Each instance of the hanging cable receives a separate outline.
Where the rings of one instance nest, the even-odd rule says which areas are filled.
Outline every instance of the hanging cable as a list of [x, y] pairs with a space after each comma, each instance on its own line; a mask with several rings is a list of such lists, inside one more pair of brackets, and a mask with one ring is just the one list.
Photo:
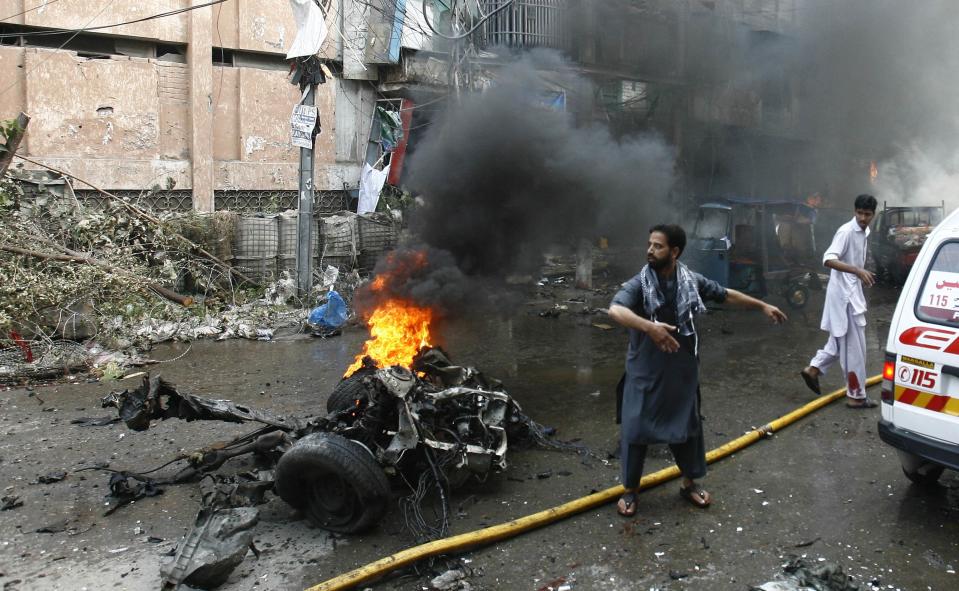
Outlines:
[[[32, 73], [61, 50], [86, 28], [85, 27], [78, 30], [65, 41], [57, 48], [43, 59], [38, 62], [35, 66], [28, 71], [24, 73], [24, 80]], [[114, 4], [115, 0], [110, 0], [96, 15], [87, 22], [88, 25], [93, 22], [111, 6]], [[20, 83], [19, 78], [12, 83], [0, 91], [0, 96], [2, 96]]]
[[60, 0], [50, 0], [32, 8], [26, 9], [18, 13], [0, 19], [0, 21], [6, 21], [12, 18], [16, 18], [17, 17], [39, 9], [45, 8], [59, 1]]
[[[78, 34], [82, 32], [88, 32], [118, 27], [176, 15], [198, 9], [220, 4], [229, 0], [213, 0], [207, 3], [156, 14], [124, 22], [107, 25], [103, 25], [92, 27], [85, 26], [80, 29], [55, 29], [31, 32], [10, 33], [0, 34], [0, 38], [19, 37], [29, 37], [61, 35], [71, 33]], [[103, 11], [97, 14], [98, 17]]]
[[495, 15], [513, 5], [516, 0], [510, 0], [484, 16], [474, 25], [464, 33], [457, 35], [450, 36], [440, 32], [434, 27], [429, 18], [426, 4], [428, 0], [422, 0], [422, 5], [424, 20], [425, 24], [429, 27], [432, 32], [438, 36], [448, 40], [456, 41], [467, 38]]

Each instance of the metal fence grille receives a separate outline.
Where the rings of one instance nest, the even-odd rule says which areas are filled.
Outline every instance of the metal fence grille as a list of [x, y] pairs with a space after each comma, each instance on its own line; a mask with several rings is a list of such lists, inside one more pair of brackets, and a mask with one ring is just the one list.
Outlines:
[[[214, 210], [228, 210], [243, 214], [265, 213], [273, 214], [292, 209], [296, 210], [298, 203], [298, 191], [292, 190], [263, 191], [251, 190], [224, 191], [214, 191]], [[130, 190], [111, 190], [112, 194], [156, 211], [193, 211], [192, 190], [177, 190], [153, 192]], [[314, 214], [327, 214], [348, 209], [351, 196], [345, 191], [316, 191], [314, 195]], [[74, 190], [78, 200], [87, 207], [102, 209], [107, 205], [109, 198], [94, 190]]]
[[[133, 204], [143, 206], [153, 210], [172, 211], [193, 211], [192, 190], [177, 190], [153, 192], [132, 190], [111, 190], [110, 193], [120, 198], [127, 199]], [[75, 194], [80, 202], [87, 207], [102, 209], [109, 203], [110, 199], [96, 190], [74, 190]]]
[[[571, 45], [571, 37], [569, 29], [569, 0], [516, 0], [512, 6], [501, 11], [484, 24], [482, 28], [481, 45], [485, 47], [500, 45], [511, 47], [546, 47], [563, 50], [569, 50]], [[505, 4], [510, 0], [479, 0], [484, 12], [488, 14]]]
[[[291, 209], [297, 209], [298, 203], [298, 191], [292, 190], [263, 191], [251, 190], [243, 190], [229, 191], [214, 191], [214, 206], [216, 210], [228, 210], [240, 213], [277, 213]], [[349, 202], [349, 195], [344, 191], [314, 191], [314, 212], [320, 214], [345, 210]]]

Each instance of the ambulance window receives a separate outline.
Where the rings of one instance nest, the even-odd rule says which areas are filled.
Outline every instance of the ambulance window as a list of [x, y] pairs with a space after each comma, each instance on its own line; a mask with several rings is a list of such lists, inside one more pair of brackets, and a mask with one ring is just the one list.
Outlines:
[[916, 316], [923, 321], [959, 327], [959, 242], [947, 242], [940, 247], [936, 254], [926, 278], [916, 305]]

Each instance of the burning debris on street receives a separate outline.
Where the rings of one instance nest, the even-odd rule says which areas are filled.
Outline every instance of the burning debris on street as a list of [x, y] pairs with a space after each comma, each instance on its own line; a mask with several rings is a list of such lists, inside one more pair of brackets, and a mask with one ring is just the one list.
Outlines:
[[[597, 507], [622, 484], [621, 509], [581, 512], [577, 521], [470, 558], [478, 564], [418, 576], [412, 586], [469, 591], [468, 577], [489, 576], [476, 587], [533, 589], [719, 587], [769, 580], [759, 588], [949, 588], [955, 574], [957, 480], [934, 462], [902, 469], [877, 452], [876, 420], [907, 416], [948, 421], [949, 365], [921, 345], [899, 357], [882, 344], [902, 290], [932, 231], [959, 203], [958, 13], [952, 2], [884, 0], [490, 0], [433, 2], [278, 0], [244, 3], [216, 0], [149, 16], [147, 3], [42, 3], [3, 20], [4, 116], [0, 131], [0, 462], [8, 476], [1, 499], [0, 588], [145, 587], [159, 574], [163, 588], [295, 588], [409, 545], [500, 528], [571, 505]], [[799, 404], [826, 412], [823, 394], [845, 371], [813, 378], [814, 402], [798, 380], [800, 350], [811, 352], [823, 291], [874, 276], [863, 295], [870, 320], [840, 323], [868, 369], [914, 365], [912, 385], [889, 380], [877, 409], [812, 422], [715, 471], [703, 486], [684, 465], [680, 495], [641, 496], [626, 475], [672, 461], [661, 444], [703, 443], [744, 431], [759, 443], [772, 433], [769, 414]], [[824, 251], [860, 193], [879, 201], [872, 231], [853, 234], [865, 262], [841, 269], [825, 262]], [[791, 305], [790, 324], [762, 332], [734, 308], [753, 297], [775, 309]], [[615, 422], [655, 423], [681, 398], [688, 403], [674, 433], [629, 437]], [[906, 408], [898, 390], [935, 379], [930, 406]], [[680, 225], [664, 244], [668, 259], [648, 258], [647, 228]], [[949, 261], [937, 270], [935, 301], [947, 305], [957, 282]], [[791, 556], [789, 540], [814, 540], [818, 556]], [[671, 378], [696, 378], [682, 397]], [[630, 290], [625, 306], [610, 303], [621, 286]], [[88, 416], [99, 403], [116, 411]], [[865, 390], [864, 374], [846, 387]], [[589, 449], [616, 449], [600, 460]], [[569, 454], [524, 453], [526, 447]]]
[[[104, 406], [114, 406], [128, 428], [145, 431], [155, 419], [212, 420], [259, 424], [256, 430], [238, 439], [173, 459], [184, 466], [170, 476], [158, 476], [155, 471], [112, 470], [110, 489], [116, 503], [108, 510], [159, 492], [162, 486], [199, 480], [215, 492], [203, 495], [202, 507], [193, 529], [163, 572], [165, 585], [185, 583], [206, 587], [218, 584], [243, 557], [264, 491], [271, 490], [318, 526], [335, 532], [360, 533], [376, 526], [398, 497], [403, 519], [414, 540], [420, 542], [447, 536], [450, 527], [450, 492], [472, 481], [485, 481], [491, 474], [506, 471], [509, 446], [531, 445], [589, 453], [584, 447], [549, 439], [550, 430], [530, 419], [500, 383], [472, 367], [455, 365], [444, 351], [434, 345], [431, 327], [435, 311], [406, 298], [422, 292], [412, 285], [432, 274], [426, 251], [403, 251], [388, 258], [394, 273], [378, 275], [358, 293], [358, 299], [374, 306], [367, 311], [370, 337], [326, 402], [327, 414], [293, 418], [230, 403], [182, 393], [160, 377], [145, 377], [139, 389], [114, 393], [103, 399]], [[254, 454], [257, 468], [249, 473], [226, 476], [218, 472], [230, 458]], [[207, 534], [227, 527], [227, 534]]]

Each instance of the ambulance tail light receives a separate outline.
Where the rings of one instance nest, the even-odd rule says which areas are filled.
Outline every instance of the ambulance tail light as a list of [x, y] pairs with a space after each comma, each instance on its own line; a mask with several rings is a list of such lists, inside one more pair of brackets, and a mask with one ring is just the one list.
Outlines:
[[895, 384], [894, 384], [896, 360], [896, 355], [887, 352], [885, 358], [882, 374], [881, 399], [883, 403], [892, 404], [894, 400], [894, 392]]

